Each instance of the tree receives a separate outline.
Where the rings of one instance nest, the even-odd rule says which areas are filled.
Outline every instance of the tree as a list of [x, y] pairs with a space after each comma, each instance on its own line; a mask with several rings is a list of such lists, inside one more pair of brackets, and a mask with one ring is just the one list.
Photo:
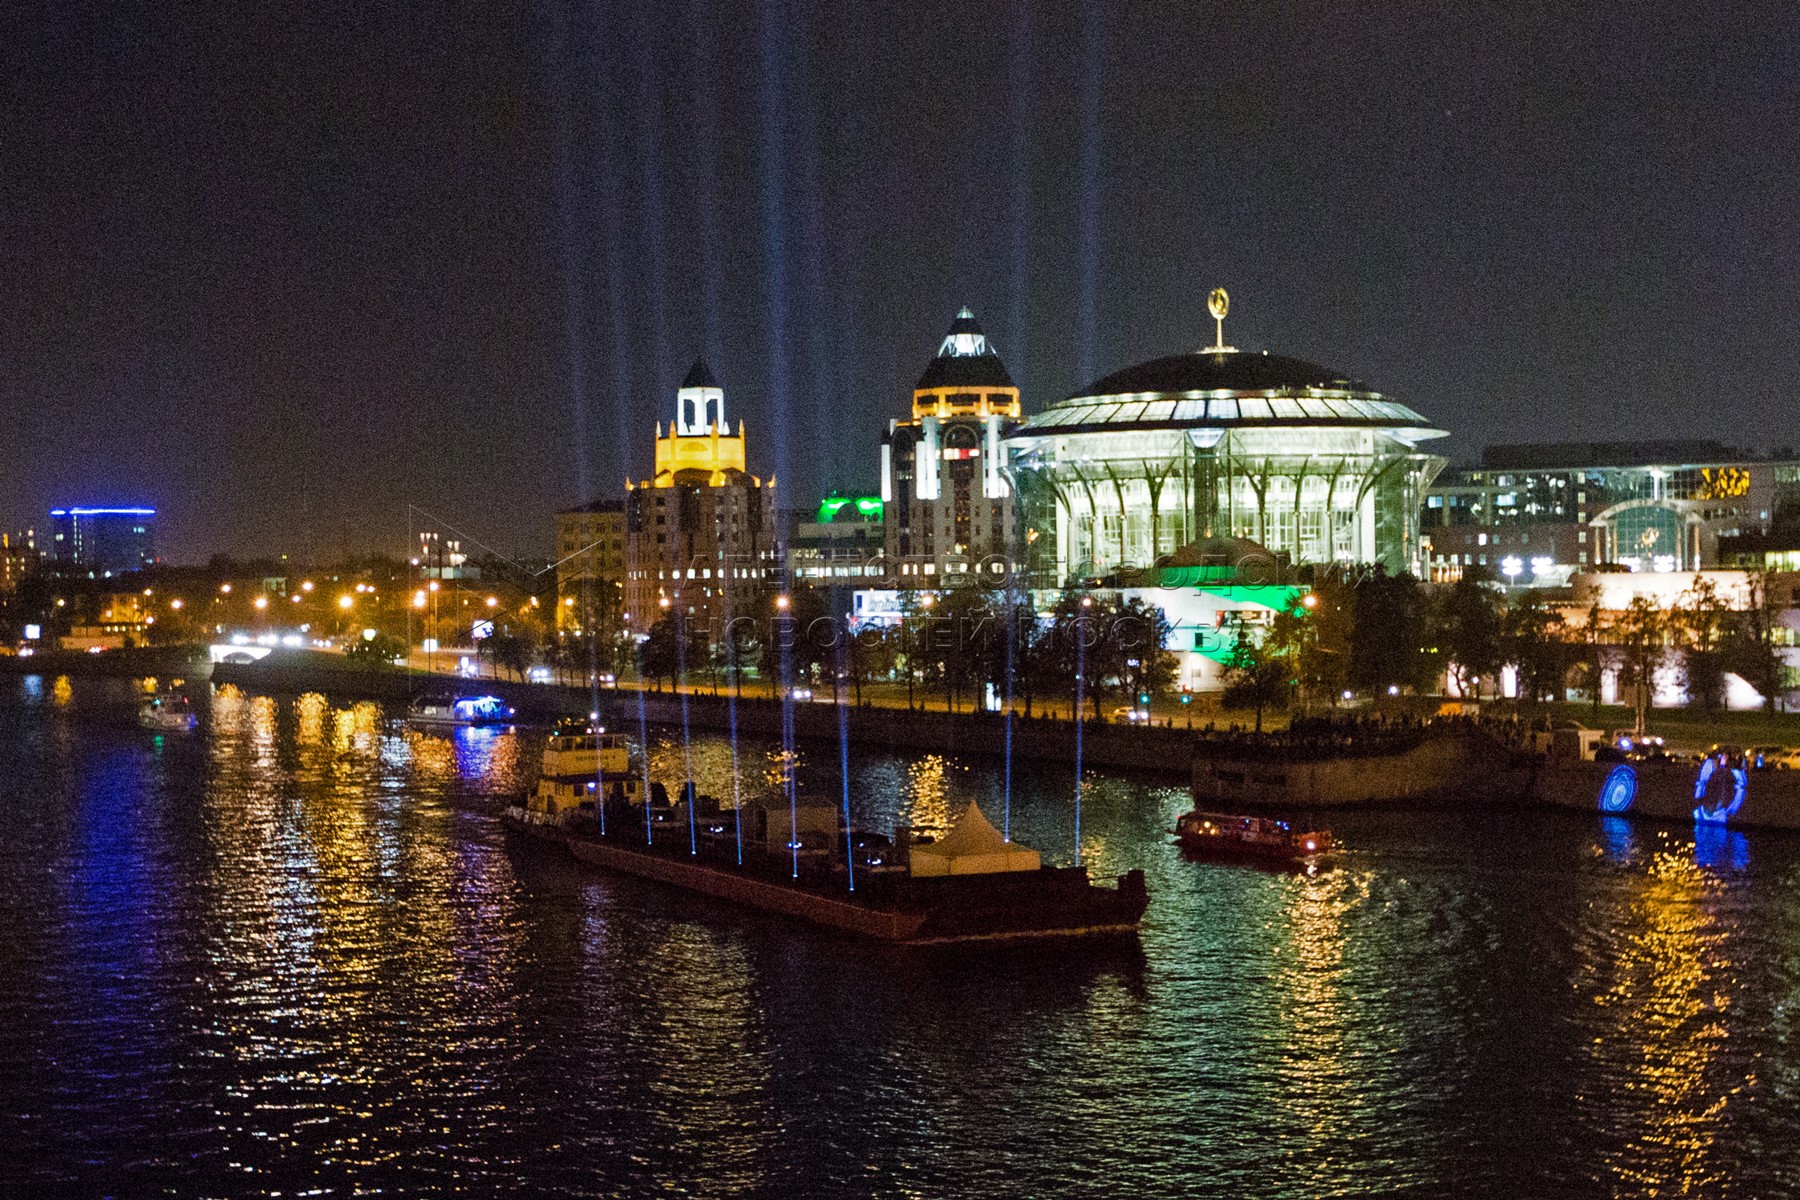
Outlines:
[[1567, 668], [1567, 645], [1563, 639], [1563, 623], [1561, 615], [1544, 603], [1542, 594], [1532, 588], [1517, 594], [1501, 619], [1499, 638], [1499, 658], [1514, 667], [1519, 698], [1534, 706], [1548, 693], [1561, 699]]
[[1035, 699], [1042, 691], [1055, 689], [1054, 640], [1027, 598], [1011, 594], [995, 608], [998, 633], [994, 650], [996, 661], [992, 675], [1003, 694], [1016, 701], [1022, 699], [1026, 716], [1032, 716]]
[[493, 659], [497, 667], [505, 670], [522, 680], [532, 663], [535, 653], [535, 647], [527, 636], [521, 633], [496, 633], [484, 640], [483, 648]]
[[1636, 732], [1642, 733], [1654, 685], [1654, 676], [1666, 653], [1671, 622], [1668, 614], [1647, 597], [1637, 596], [1613, 620], [1608, 631], [1619, 660], [1621, 686], [1633, 688]]
[[926, 623], [926, 637], [920, 642], [922, 658], [937, 677], [943, 689], [947, 708], [957, 712], [959, 699], [970, 684], [987, 679], [992, 649], [996, 642], [994, 614], [986, 591], [973, 587], [964, 587], [945, 593], [934, 607], [933, 615]]
[[1778, 617], [1769, 586], [1769, 572], [1757, 569], [1748, 580], [1749, 602], [1728, 626], [1721, 644], [1722, 667], [1741, 677], [1763, 697], [1765, 712], [1775, 712], [1777, 699], [1783, 689], [1783, 663], [1775, 641]]
[[819, 666], [836, 661], [836, 640], [842, 633], [832, 618], [825, 595], [817, 589], [801, 587], [787, 594], [785, 608], [778, 602], [766, 636], [761, 641], [759, 670], [771, 683], [772, 692], [784, 679], [788, 686], [813, 683]]
[[1323, 696], [1335, 705], [1349, 681], [1355, 614], [1355, 588], [1340, 577], [1331, 575], [1316, 583], [1308, 593], [1297, 598], [1289, 610], [1291, 631], [1277, 631], [1277, 641], [1293, 643], [1298, 695], [1303, 698], [1308, 691]]
[[1479, 681], [1498, 670], [1501, 656], [1501, 622], [1497, 595], [1493, 589], [1484, 583], [1465, 578], [1453, 584], [1439, 595], [1432, 614], [1432, 639], [1459, 694], [1465, 697], [1479, 693]]
[[1240, 627], [1232, 650], [1224, 662], [1226, 685], [1222, 703], [1229, 709], [1254, 708], [1256, 733], [1262, 732], [1264, 708], [1285, 703], [1291, 697], [1294, 681], [1291, 655], [1266, 640], [1260, 643], [1253, 639], [1247, 627]]
[[754, 622], [746, 619], [734, 619], [727, 622], [724, 634], [713, 647], [713, 652], [726, 676], [727, 684], [741, 698], [743, 679], [751, 664], [761, 660], [763, 641], [759, 640]]
[[894, 631], [872, 626], [866, 626], [847, 638], [845, 646], [845, 664], [855, 690], [855, 702], [859, 707], [863, 702], [863, 688], [865, 681], [891, 675], [897, 662], [897, 637]]
[[1599, 602], [1595, 600], [1591, 604], [1583, 623], [1565, 632], [1578, 658], [1578, 678], [1582, 687], [1588, 691], [1592, 713], [1597, 720], [1599, 714], [1608, 635], [1606, 624]]
[[1723, 708], [1726, 670], [1721, 646], [1733, 621], [1733, 614], [1729, 606], [1719, 595], [1713, 582], [1697, 574], [1670, 615], [1669, 630], [1671, 636], [1681, 642], [1683, 684], [1689, 706], [1709, 713]]
[[1417, 687], [1424, 673], [1425, 658], [1423, 649], [1427, 630], [1426, 605], [1417, 579], [1406, 573], [1391, 575], [1379, 566], [1362, 576], [1355, 590], [1351, 628], [1349, 681], [1355, 687], [1382, 692], [1391, 686], [1407, 688]]
[[[1074, 702], [1090, 702], [1095, 719], [1100, 717], [1107, 703], [1125, 686], [1130, 670], [1120, 634], [1120, 619], [1128, 612], [1115, 601], [1092, 593], [1072, 589], [1064, 592], [1052, 613], [1049, 671]], [[1124, 628], [1141, 630], [1144, 615], [1141, 610], [1131, 614], [1137, 619]]]
[[1135, 702], [1144, 703], [1163, 697], [1173, 691], [1178, 672], [1178, 657], [1168, 646], [1171, 627], [1162, 609], [1133, 597], [1120, 606], [1113, 627], [1122, 660], [1122, 684]]
[[663, 613], [651, 627], [646, 638], [640, 647], [638, 671], [641, 679], [648, 681], [667, 680], [672, 690], [678, 686], [684, 665], [683, 634], [676, 613], [671, 610]]
[[372, 638], [355, 638], [344, 646], [344, 657], [359, 666], [369, 669], [385, 669], [404, 659], [410, 647], [401, 639], [387, 634], [378, 634]]

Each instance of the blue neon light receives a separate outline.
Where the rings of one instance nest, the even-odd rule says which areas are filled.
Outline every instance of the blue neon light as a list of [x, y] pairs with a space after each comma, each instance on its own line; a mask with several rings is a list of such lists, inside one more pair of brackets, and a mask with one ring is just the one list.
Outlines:
[[457, 698], [453, 704], [453, 709], [460, 719], [475, 721], [501, 720], [513, 715], [513, 709], [497, 696], [486, 696]]
[[1598, 800], [1600, 812], [1611, 814], [1619, 814], [1628, 811], [1632, 806], [1637, 788], [1637, 776], [1634, 768], [1627, 764], [1620, 764], [1613, 767], [1604, 780], [1599, 791]]
[[51, 510], [50, 515], [56, 517], [72, 515], [79, 516], [104, 515], [155, 516], [157, 511], [153, 508], [137, 507], [98, 508], [76, 507], [72, 508]]
[[1718, 824], [1702, 823], [1696, 825], [1694, 833], [1695, 841], [1694, 858], [1697, 866], [1717, 872], [1733, 871], [1742, 872], [1749, 867], [1749, 843], [1745, 834]]
[[1712, 783], [1718, 768], [1727, 762], [1723, 754], [1708, 757], [1701, 765], [1697, 776], [1694, 795], [1696, 806], [1693, 811], [1694, 821], [1701, 824], [1724, 825], [1739, 809], [1746, 798], [1748, 782], [1748, 769], [1741, 765], [1729, 767], [1733, 781], [1732, 798], [1726, 806], [1714, 806], [1707, 803]]

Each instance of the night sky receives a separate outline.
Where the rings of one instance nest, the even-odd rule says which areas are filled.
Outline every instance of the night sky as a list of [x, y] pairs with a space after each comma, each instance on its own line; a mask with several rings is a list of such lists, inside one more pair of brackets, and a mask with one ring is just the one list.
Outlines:
[[1206, 290], [1232, 290], [1228, 340], [1343, 368], [1453, 430], [1452, 455], [1502, 440], [1708, 436], [1758, 449], [1799, 442], [1792, 392], [1800, 375], [1800, 48], [1794, 8], [1506, 6], [1446, 22], [1446, 7], [1230, 5], [813, 4], [309, 3], [296, 5], [47, 4], [0, 19], [0, 528], [39, 524], [54, 502], [141, 501], [161, 507], [166, 557], [404, 548], [408, 530], [440, 519], [508, 553], [547, 552], [553, 511], [649, 473], [651, 424], [673, 413], [673, 386], [703, 352], [750, 430], [752, 469], [779, 472], [786, 504], [877, 483], [878, 443], [960, 304], [974, 307], [1035, 411], [1117, 366], [1211, 342]]

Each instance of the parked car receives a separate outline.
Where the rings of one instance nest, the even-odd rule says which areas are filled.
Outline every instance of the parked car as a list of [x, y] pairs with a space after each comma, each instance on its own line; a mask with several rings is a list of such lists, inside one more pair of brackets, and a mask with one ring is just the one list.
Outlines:
[[1757, 746], [1749, 748], [1746, 752], [1746, 757], [1753, 769], [1764, 770], [1779, 770], [1800, 769], [1800, 748], [1776, 746]]

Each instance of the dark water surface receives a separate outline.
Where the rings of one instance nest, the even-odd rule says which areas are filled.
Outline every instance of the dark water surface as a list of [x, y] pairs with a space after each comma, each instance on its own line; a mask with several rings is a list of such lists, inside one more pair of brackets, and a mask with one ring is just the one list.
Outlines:
[[[1696, 844], [1691, 832], [1562, 814], [1339, 814], [1332, 822], [1347, 850], [1340, 868], [1309, 879], [1182, 862], [1164, 845], [1180, 791], [1096, 776], [1085, 788], [1084, 855], [1102, 872], [1145, 866], [1153, 895], [1139, 950], [931, 951], [874, 948], [507, 847], [492, 802], [525, 785], [535, 754], [522, 734], [420, 735], [365, 703], [222, 696], [198, 735], [162, 738], [137, 729], [123, 684], [5, 677], [0, 697], [0, 1193], [101, 1195], [1288, 1196], [1779, 1196], [1800, 1194], [1800, 839], [1758, 832]], [[851, 753], [854, 803], [869, 817], [941, 825], [974, 797], [997, 819], [1002, 777], [991, 765]], [[1066, 862], [1073, 830], [1068, 772], [1028, 768], [1014, 779], [1016, 837]], [[708, 736], [690, 750], [705, 790], [730, 795], [731, 746]], [[777, 777], [769, 745], [743, 745], [743, 788], [759, 794]], [[802, 784], [835, 798], [837, 749], [808, 750]], [[655, 772], [674, 786], [688, 751], [666, 740], [652, 751]]]

